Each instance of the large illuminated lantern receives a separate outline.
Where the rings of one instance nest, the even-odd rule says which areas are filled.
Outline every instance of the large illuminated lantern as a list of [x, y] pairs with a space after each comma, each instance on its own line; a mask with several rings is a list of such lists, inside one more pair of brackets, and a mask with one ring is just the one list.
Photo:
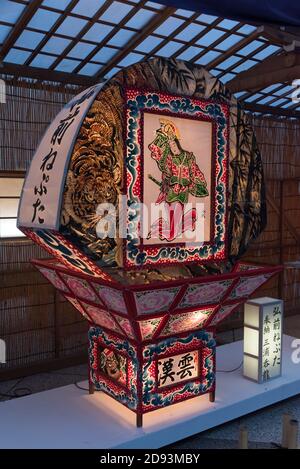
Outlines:
[[121, 71], [109, 81], [82, 92], [64, 107], [45, 134], [35, 154], [24, 185], [19, 212], [19, 228], [52, 255], [50, 259], [32, 261], [40, 271], [89, 322], [90, 392], [102, 390], [135, 412], [138, 426], [142, 425], [142, 414], [208, 392], [212, 402], [215, 398], [215, 328], [281, 268], [253, 265], [238, 261], [251, 240], [257, 237], [264, 227], [266, 218], [262, 166], [254, 135], [236, 101], [217, 80], [201, 67], [175, 60], [153, 59]]

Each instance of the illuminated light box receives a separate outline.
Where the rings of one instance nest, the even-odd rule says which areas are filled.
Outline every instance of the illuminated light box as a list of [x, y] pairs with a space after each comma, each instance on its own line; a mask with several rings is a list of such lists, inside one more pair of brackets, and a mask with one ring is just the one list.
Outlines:
[[[66, 104], [47, 129], [35, 153], [24, 184], [19, 210], [18, 225], [21, 231], [50, 254], [51, 259], [33, 262], [43, 275], [89, 322], [90, 393], [100, 389], [135, 412], [138, 426], [142, 425], [143, 414], [208, 392], [212, 402], [215, 398], [215, 333], [217, 326], [246, 301], [261, 286], [281, 270], [281, 266], [259, 266], [239, 261], [249, 243], [259, 235], [266, 223], [264, 182], [261, 160], [254, 133], [233, 96], [201, 66], [172, 59], [154, 58], [123, 69], [108, 81], [83, 91]], [[243, 134], [243, 139], [237, 138], [237, 130]]]
[[[212, 402], [215, 398], [215, 353], [216, 345], [215, 334], [217, 325], [221, 322], [247, 300], [250, 294], [279, 271], [280, 267], [255, 266], [240, 268], [238, 262], [232, 271], [221, 276], [211, 275], [202, 277], [144, 285], [123, 285], [111, 280], [109, 284], [105, 278], [80, 273], [53, 259], [32, 261], [34, 265], [89, 322], [90, 392], [101, 390], [117, 400], [136, 413], [138, 427], [142, 424], [143, 414], [183, 400], [208, 393]], [[253, 380], [257, 374], [259, 349], [258, 342], [258, 319], [253, 315], [248, 319], [249, 326], [245, 334], [250, 339], [245, 360], [251, 362], [249, 366], [254, 367]], [[233, 299], [232, 294], [242, 282], [243, 287]]]
[[281, 376], [282, 352], [282, 334], [283, 312], [283, 301], [281, 300], [267, 297], [263, 297], [247, 301], [244, 308], [244, 376], [250, 379], [261, 383], [277, 377]]

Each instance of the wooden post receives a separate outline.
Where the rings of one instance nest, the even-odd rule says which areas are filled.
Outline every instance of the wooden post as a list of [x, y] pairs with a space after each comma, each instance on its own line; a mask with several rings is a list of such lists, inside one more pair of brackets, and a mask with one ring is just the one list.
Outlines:
[[242, 427], [240, 428], [239, 439], [239, 449], [248, 449], [248, 431], [246, 427]]
[[136, 416], [136, 426], [138, 427], [142, 427], [143, 425], [143, 414], [139, 413], [137, 413]]
[[95, 390], [95, 385], [91, 378], [91, 370], [90, 361], [90, 357], [88, 357], [88, 376], [89, 390], [89, 394], [94, 394]]
[[[279, 235], [280, 239], [279, 260], [279, 264], [282, 265], [284, 261], [284, 249], [283, 245], [284, 237], [284, 186], [284, 181], [282, 178], [280, 181], [280, 202], [279, 225]], [[284, 288], [284, 271], [283, 271], [279, 273], [278, 284], [278, 296], [281, 300], [283, 298]]]
[[282, 440], [281, 447], [286, 449], [288, 446], [289, 433], [289, 429], [290, 425], [291, 417], [289, 414], [283, 414], [282, 423]]
[[94, 394], [95, 390], [95, 386], [93, 382], [89, 379], [89, 394]]
[[298, 421], [293, 419], [289, 422], [288, 441], [288, 449], [297, 449], [298, 447]]
[[59, 302], [58, 297], [59, 293], [57, 291], [55, 287], [54, 290], [54, 341], [55, 357], [56, 359], [60, 357], [60, 336], [59, 315], [59, 310], [58, 312], [59, 306]]

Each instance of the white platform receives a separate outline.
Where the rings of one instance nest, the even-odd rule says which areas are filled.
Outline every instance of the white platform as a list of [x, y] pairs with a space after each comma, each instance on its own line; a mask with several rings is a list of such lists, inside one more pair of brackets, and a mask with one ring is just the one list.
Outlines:
[[[0, 448], [99, 448], [103, 449], [120, 448], [142, 448], [147, 449], [161, 447], [270, 405], [300, 393], [300, 364], [292, 364], [291, 355], [293, 350], [291, 347], [292, 337], [284, 336], [283, 351], [283, 376], [268, 383], [259, 385], [242, 377], [242, 368], [232, 373], [217, 373], [217, 390], [215, 403], [210, 403], [207, 395], [199, 397], [144, 415], [144, 427], [137, 429], [135, 425], [135, 415], [114, 400], [100, 392], [90, 395], [72, 385], [5, 402], [0, 403]], [[242, 360], [242, 341], [217, 347], [217, 370], [233, 370]], [[86, 387], [86, 383], [81, 384]]]

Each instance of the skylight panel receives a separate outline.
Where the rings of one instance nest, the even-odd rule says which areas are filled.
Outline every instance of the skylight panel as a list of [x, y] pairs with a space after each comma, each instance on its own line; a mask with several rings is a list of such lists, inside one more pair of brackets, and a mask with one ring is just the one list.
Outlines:
[[108, 79], [112, 77], [118, 73], [119, 71], [120, 73], [120, 68], [116, 67], [115, 67], [108, 72], [107, 73], [105, 76], [106, 79]]
[[248, 97], [248, 98], [245, 99], [245, 102], [252, 102], [259, 99], [259, 98], [263, 98], [263, 95], [261, 93], [257, 93], [253, 95]]
[[96, 74], [102, 67], [102, 65], [98, 64], [90, 63], [88, 63], [82, 67], [79, 71], [78, 73], [81, 75], [92, 76]]
[[25, 30], [24, 30], [19, 37], [16, 42], [15, 45], [26, 48], [34, 50], [45, 36], [44, 34], [36, 32]]
[[92, 25], [85, 35], [83, 37], [84, 39], [98, 43], [102, 41], [114, 28], [111, 26], [103, 24], [95, 23], [96, 24]]
[[239, 57], [235, 56], [231, 56], [222, 62], [218, 64], [218, 68], [225, 70], [231, 67], [237, 63], [237, 62], [241, 60]]
[[10, 32], [12, 28], [8, 26], [2, 25], [0, 25], [0, 43], [3, 43], [6, 38]]
[[47, 10], [42, 9], [38, 9], [37, 11], [31, 20], [28, 24], [28, 27], [33, 28], [35, 28], [44, 31], [49, 31], [51, 28], [55, 23], [60, 16], [60, 14], [58, 13]]
[[80, 64], [80, 61], [68, 59], [66, 58], [62, 60], [61, 60], [59, 64], [57, 65], [56, 70], [70, 73]]
[[231, 73], [228, 73], [226, 74], [220, 78], [221, 82], [225, 83], [224, 84], [231, 80], [231, 79], [235, 78], [235, 75]]
[[234, 72], [239, 73], [241, 72], [249, 69], [258, 64], [256, 62], [252, 60], [246, 60], [246, 61], [242, 63], [234, 69]]
[[157, 34], [165, 36], [168, 36], [184, 23], [184, 20], [172, 17], [170, 17], [161, 25], [154, 31], [156, 35]]
[[201, 14], [197, 19], [198, 21], [209, 24], [211, 24], [218, 18], [215, 16], [205, 14]]
[[263, 43], [260, 41], [254, 40], [238, 51], [239, 54], [245, 56], [246, 56], [252, 53], [257, 49], [262, 46], [263, 46]]
[[208, 52], [197, 60], [196, 62], [197, 64], [206, 65], [216, 58], [221, 55], [219, 52], [214, 51], [210, 51]]
[[231, 47], [238, 43], [239, 42], [243, 39], [241, 36], [234, 34], [232, 34], [222, 42], [221, 43], [217, 45], [217, 48], [221, 50], [226, 51]]
[[143, 42], [136, 47], [136, 50], [141, 52], [148, 53], [150, 52], [160, 44], [163, 40], [164, 39], [153, 36], [148, 36]]
[[120, 61], [118, 65], [122, 67], [126, 67], [131, 65], [142, 60], [143, 59], [143, 55], [132, 52], [125, 57], [125, 58]]
[[46, 6], [54, 8], [59, 10], [64, 11], [71, 1], [72, 0], [44, 0], [43, 2], [43, 6]]
[[132, 37], [136, 34], [135, 32], [123, 29], [121, 29], [112, 37], [108, 43], [110, 45], [121, 47], [125, 46]]
[[176, 42], [170, 41], [157, 52], [157, 55], [165, 57], [170, 57], [174, 54], [181, 48], [182, 48], [182, 45]]
[[266, 93], [264, 94], [269, 93], [270, 93], [274, 91], [276, 89], [282, 85], [280, 83], [276, 83], [276, 84], [269, 85], [269, 86], [261, 90], [261, 92]]
[[177, 9], [175, 13], [176, 15], [183, 16], [183, 17], [190, 18], [194, 13], [193, 11], [181, 9]]
[[246, 91], [244, 91], [240, 92], [234, 93], [234, 96], [238, 99], [239, 99], [244, 95], [246, 94]]
[[290, 91], [291, 93], [295, 88], [295, 87], [288, 85], [280, 89], [275, 91], [273, 94], [277, 96], [280, 96]]
[[219, 39], [225, 34], [224, 32], [219, 30], [213, 29], [207, 33], [199, 39], [198, 39], [196, 43], [203, 46], [208, 46], [210, 45]]
[[144, 9], [142, 9], [136, 13], [125, 25], [131, 28], [138, 29], [138, 30], [145, 26], [151, 19], [159, 13], [155, 13], [155, 12]]
[[238, 32], [246, 35], [249, 35], [257, 29], [255, 26], [244, 24], [246, 25], [243, 25], [240, 29], [239, 27]]
[[145, 5], [155, 9], [159, 10], [165, 7], [165, 5], [159, 4], [155, 2], [148, 1]]
[[272, 96], [267, 96], [263, 98], [264, 99], [259, 100], [257, 104], [266, 104], [273, 100], [275, 98]]
[[56, 31], [56, 33], [68, 36], [73, 37], [78, 34], [87, 23], [88, 22], [82, 19], [69, 16], [63, 22]]
[[79, 0], [79, 1], [73, 9], [72, 12], [80, 15], [85, 16], [90, 18], [92, 16], [104, 5], [105, 1], [106, 0], [92, 0], [94, 1], [88, 0]]
[[181, 53], [177, 58], [183, 60], [187, 60], [185, 61], [191, 60], [198, 54], [204, 50], [203, 48], [190, 46], [190, 47]]
[[23, 11], [25, 7], [25, 5], [20, 4], [13, 1], [5, 0], [1, 0], [0, 11], [0, 21], [11, 23], [13, 24], [16, 23], [19, 17]]
[[279, 50], [280, 50], [280, 47], [274, 46], [275, 45], [270, 45], [255, 55], [254, 56], [255, 59], [259, 60], [263, 60], [267, 57]]
[[70, 43], [71, 41], [70, 39], [62, 38], [54, 35], [50, 37], [50, 38], [42, 49], [42, 51], [57, 54], [61, 54]]
[[185, 27], [181, 32], [176, 35], [176, 39], [179, 39], [185, 41], [189, 41], [195, 37], [197, 35], [202, 32], [205, 28], [205, 26], [193, 23], [192, 23]]
[[225, 29], [230, 30], [234, 27], [239, 24], [237, 21], [226, 19], [225, 19], [218, 23], [218, 27], [221, 27]]
[[116, 24], [117, 24], [124, 19], [123, 18], [133, 9], [133, 6], [115, 1], [100, 17], [101, 20], [110, 22]]
[[104, 63], [106, 63], [119, 51], [116, 49], [107, 47], [103, 47], [90, 59], [93, 61]]
[[290, 99], [289, 101], [281, 106], [283, 108], [288, 108], [295, 104], [296, 103], [293, 103]]
[[52, 56], [44, 54], [39, 53], [32, 61], [30, 64], [30, 66], [34, 67], [43, 68], [49, 68], [54, 62], [57, 58], [57, 56]]
[[84, 59], [95, 49], [96, 45], [88, 44], [89, 43], [78, 42], [71, 50], [68, 54], [68, 56], [73, 58]]
[[30, 51], [26, 51], [13, 48], [12, 48], [5, 57], [4, 60], [4, 62], [19, 64], [24, 64], [28, 58], [31, 54], [31, 52]]
[[279, 106], [279, 105], [284, 103], [286, 102], [286, 98], [282, 98], [278, 100], [277, 100], [272, 103], [269, 104], [272, 106]]

